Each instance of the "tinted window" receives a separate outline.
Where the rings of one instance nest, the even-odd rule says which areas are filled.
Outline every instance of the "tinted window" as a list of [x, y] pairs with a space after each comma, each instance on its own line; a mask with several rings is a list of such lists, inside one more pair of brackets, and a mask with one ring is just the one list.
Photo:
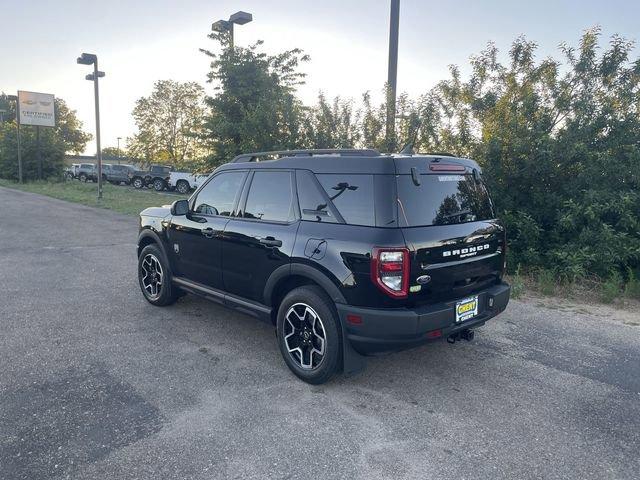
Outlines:
[[291, 185], [291, 176], [290, 172], [269, 171], [255, 171], [248, 194], [245, 208], [244, 217], [269, 221], [291, 221], [295, 219], [293, 204], [293, 197]]
[[373, 175], [349, 174], [319, 174], [317, 178], [334, 204], [337, 209], [348, 224], [371, 226], [375, 226]]
[[297, 171], [296, 176], [298, 197], [299, 201], [302, 218], [304, 220], [335, 223], [337, 220], [331, 212], [327, 204], [327, 199], [320, 190], [320, 187], [310, 172], [301, 171]]
[[206, 215], [215, 215], [230, 216], [235, 202], [236, 197], [241, 187], [246, 172], [225, 172], [217, 175], [199, 192], [194, 204], [194, 211]]
[[492, 205], [484, 185], [481, 181], [476, 181], [472, 175], [420, 175], [421, 185], [416, 186], [410, 175], [399, 175], [397, 180], [398, 196], [398, 215], [401, 226], [422, 226], [456, 224], [495, 218]]

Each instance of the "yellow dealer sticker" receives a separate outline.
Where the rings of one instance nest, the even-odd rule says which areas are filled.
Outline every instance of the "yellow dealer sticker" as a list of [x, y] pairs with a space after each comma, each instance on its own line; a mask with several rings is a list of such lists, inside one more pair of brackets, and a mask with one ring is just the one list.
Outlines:
[[467, 298], [456, 303], [456, 323], [462, 322], [470, 319], [474, 317], [478, 314], [478, 295], [473, 297]]

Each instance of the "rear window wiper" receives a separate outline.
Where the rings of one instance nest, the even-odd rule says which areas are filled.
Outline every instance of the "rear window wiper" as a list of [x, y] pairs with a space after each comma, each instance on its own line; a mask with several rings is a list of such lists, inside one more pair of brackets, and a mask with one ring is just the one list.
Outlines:
[[471, 210], [466, 210], [446, 215], [442, 215], [442, 218], [448, 218], [461, 216], [470, 214], [472, 213]]

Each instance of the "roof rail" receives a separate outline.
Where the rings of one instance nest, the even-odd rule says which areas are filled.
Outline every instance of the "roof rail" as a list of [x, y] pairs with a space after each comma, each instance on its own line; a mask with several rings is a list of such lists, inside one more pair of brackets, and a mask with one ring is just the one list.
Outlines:
[[319, 155], [359, 156], [380, 156], [380, 151], [373, 149], [309, 149], [305, 150], [291, 150], [275, 151], [257, 152], [238, 155], [230, 163], [249, 162], [257, 162], [261, 161], [261, 157], [274, 157], [277, 159], [285, 157], [305, 157]]

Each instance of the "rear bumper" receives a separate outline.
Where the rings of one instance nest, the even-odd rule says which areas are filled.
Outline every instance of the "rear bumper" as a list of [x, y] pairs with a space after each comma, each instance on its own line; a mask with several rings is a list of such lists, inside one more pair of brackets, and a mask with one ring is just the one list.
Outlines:
[[[456, 300], [418, 307], [413, 309], [382, 309], [355, 307], [343, 304], [336, 304], [337, 309], [346, 331], [347, 338], [355, 350], [362, 354], [371, 354], [404, 349], [434, 340], [438, 340], [460, 331], [480, 326], [504, 310], [508, 304], [510, 293], [510, 286], [503, 282], [473, 294], [478, 295], [479, 314], [472, 319], [461, 323], [455, 323], [455, 310]], [[362, 323], [356, 325], [348, 321], [347, 315], [355, 315], [360, 317]]]

